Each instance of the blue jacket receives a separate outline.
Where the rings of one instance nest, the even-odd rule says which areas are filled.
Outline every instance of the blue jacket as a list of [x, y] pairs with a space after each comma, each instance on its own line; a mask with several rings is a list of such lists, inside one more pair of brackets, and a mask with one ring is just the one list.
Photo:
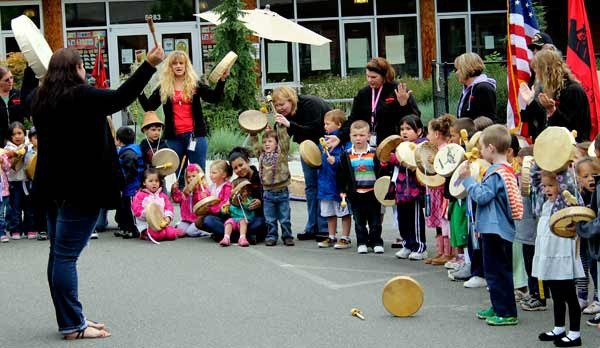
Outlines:
[[123, 196], [129, 197], [133, 197], [138, 189], [141, 187], [141, 180], [143, 172], [145, 168], [144, 161], [141, 150], [140, 145], [136, 144], [130, 144], [120, 148], [118, 152], [121, 169], [125, 178], [125, 186], [122, 192]]
[[467, 190], [469, 196], [477, 205], [475, 227], [475, 231], [484, 234], [497, 234], [503, 239], [512, 242], [514, 238], [516, 230], [504, 182], [500, 175], [494, 171], [501, 165], [493, 164], [486, 172], [481, 184], [478, 184], [472, 177], [468, 177], [464, 180], [463, 184]]
[[[341, 201], [339, 194], [339, 190], [337, 186], [336, 175], [340, 162], [340, 154], [347, 148], [341, 143], [330, 151], [331, 157], [332, 155], [335, 159], [333, 166], [327, 162], [327, 157], [323, 150], [321, 144], [317, 144], [321, 151], [322, 157], [322, 165], [318, 171], [318, 188], [317, 199], [322, 200]], [[338, 129], [329, 135], [337, 135], [341, 132]]]

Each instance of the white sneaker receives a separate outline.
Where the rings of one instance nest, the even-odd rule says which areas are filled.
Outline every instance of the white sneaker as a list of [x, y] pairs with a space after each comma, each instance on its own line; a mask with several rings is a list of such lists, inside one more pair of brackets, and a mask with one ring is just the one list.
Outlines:
[[366, 254], [368, 253], [368, 249], [366, 245], [359, 245], [357, 249], [357, 252], [360, 254]]
[[588, 306], [588, 302], [586, 300], [579, 298], [578, 297], [579, 304], [582, 310], [586, 308]]
[[90, 238], [93, 239], [98, 239], [99, 236], [97, 231], [96, 231], [92, 232], [92, 233]]
[[402, 259], [406, 259], [410, 256], [411, 252], [411, 250], [407, 248], [403, 247], [402, 249], [395, 253], [395, 256], [398, 258]]
[[586, 307], [583, 311], [584, 314], [595, 314], [600, 313], [600, 302], [598, 301], [593, 301], [591, 304]]
[[487, 285], [486, 280], [481, 277], [476, 276], [472, 277], [467, 281], [462, 284], [466, 288], [477, 288], [486, 287]]
[[374, 253], [379, 254], [383, 254], [384, 252], [384, 247], [379, 245], [373, 248]]
[[408, 258], [411, 260], [425, 260], [423, 259], [427, 258], [427, 251], [425, 251], [421, 253], [417, 252], [411, 252]]

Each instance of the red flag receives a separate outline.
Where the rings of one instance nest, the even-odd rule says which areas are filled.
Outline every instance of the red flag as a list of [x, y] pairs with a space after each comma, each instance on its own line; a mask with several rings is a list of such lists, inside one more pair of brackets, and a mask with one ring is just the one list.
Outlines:
[[521, 122], [520, 112], [524, 103], [519, 100], [519, 87], [521, 83], [527, 83], [531, 75], [529, 64], [532, 57], [532, 53], [528, 48], [534, 35], [539, 32], [537, 22], [531, 0], [508, 0], [508, 15], [507, 25], [508, 29], [507, 54], [507, 74], [508, 92], [507, 115], [507, 127], [513, 132], [528, 137], [528, 127], [526, 122]]
[[108, 88], [108, 85], [106, 77], [106, 72], [104, 63], [102, 45], [103, 47], [102, 41], [98, 40], [98, 44], [99, 48], [96, 57], [95, 62], [93, 67], [92, 76], [95, 80], [95, 86], [98, 88]]
[[569, 20], [568, 30], [569, 32], [566, 63], [570, 68], [575, 76], [581, 83], [587, 95], [590, 106], [590, 114], [592, 127], [589, 138], [593, 140], [598, 132], [600, 123], [600, 92], [591, 33], [584, 3], [584, 0], [569, 0], [568, 14]]

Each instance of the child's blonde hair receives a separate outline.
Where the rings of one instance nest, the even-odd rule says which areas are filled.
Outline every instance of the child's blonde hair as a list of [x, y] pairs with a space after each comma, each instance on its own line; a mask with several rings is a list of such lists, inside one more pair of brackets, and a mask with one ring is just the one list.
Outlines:
[[370, 129], [369, 125], [366, 121], [362, 120], [357, 120], [352, 123], [350, 127], [350, 131], [354, 130], [357, 131], [365, 130], [370, 131]]
[[339, 125], [343, 124], [346, 118], [345, 114], [342, 110], [338, 109], [334, 109], [329, 111], [324, 115], [324, 120], [328, 120], [335, 123]]
[[510, 133], [506, 127], [502, 125], [497, 124], [491, 126], [487, 128], [482, 132], [480, 140], [484, 146], [493, 145], [498, 153], [505, 154], [511, 146], [512, 138]]
[[456, 120], [456, 116], [449, 114], [444, 114], [438, 118], [434, 118], [429, 122], [429, 126], [432, 131], [437, 131], [441, 133], [444, 137], [448, 138], [451, 136], [450, 129], [453, 125]]
[[231, 177], [233, 173], [231, 167], [227, 161], [223, 160], [217, 160], [213, 161], [210, 168], [212, 169], [214, 167], [220, 170], [224, 173], [226, 174], [227, 178]]
[[189, 58], [185, 52], [176, 50], [170, 53], [163, 65], [159, 79], [161, 102], [165, 104], [168, 98], [172, 98], [175, 90], [175, 76], [171, 66], [176, 61], [182, 61], [185, 65], [184, 86], [183, 84], [182, 96], [183, 100], [187, 102], [191, 101], [193, 95], [197, 87], [199, 79]]
[[577, 174], [578, 175], [579, 175], [579, 171], [581, 166], [587, 163], [588, 163], [592, 166], [593, 174], [597, 174], [599, 170], [598, 165], [595, 159], [589, 156], [585, 156], [577, 160], [574, 165], [575, 170]]

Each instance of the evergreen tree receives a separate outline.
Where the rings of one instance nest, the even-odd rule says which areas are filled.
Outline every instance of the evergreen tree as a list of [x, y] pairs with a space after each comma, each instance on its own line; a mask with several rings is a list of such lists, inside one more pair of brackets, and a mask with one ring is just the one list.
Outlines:
[[215, 46], [211, 53], [211, 58], [218, 63], [229, 51], [235, 52], [238, 56], [237, 60], [232, 69], [226, 84], [223, 106], [239, 110], [257, 109], [257, 104], [256, 97], [258, 88], [256, 83], [257, 79], [255, 68], [256, 63], [251, 53], [253, 48], [251, 42], [247, 39], [252, 34], [239, 19], [245, 4], [239, 0], [225, 0], [213, 10], [220, 15], [221, 24], [216, 27], [215, 32]]

